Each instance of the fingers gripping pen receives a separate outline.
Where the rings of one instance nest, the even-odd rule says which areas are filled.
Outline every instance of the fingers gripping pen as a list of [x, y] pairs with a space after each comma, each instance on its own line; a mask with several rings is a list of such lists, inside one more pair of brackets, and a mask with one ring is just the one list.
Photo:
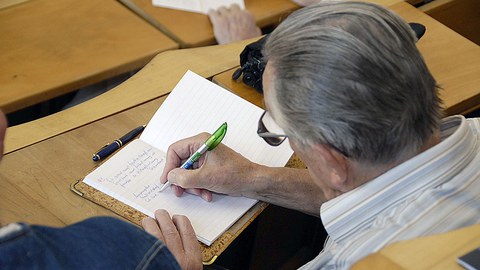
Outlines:
[[[197, 160], [205, 153], [212, 150], [222, 141], [225, 136], [227, 129], [227, 123], [223, 123], [205, 142], [202, 146], [185, 161], [180, 167], [184, 169], [190, 169]], [[160, 191], [164, 190], [172, 184], [168, 181], [161, 187]]]

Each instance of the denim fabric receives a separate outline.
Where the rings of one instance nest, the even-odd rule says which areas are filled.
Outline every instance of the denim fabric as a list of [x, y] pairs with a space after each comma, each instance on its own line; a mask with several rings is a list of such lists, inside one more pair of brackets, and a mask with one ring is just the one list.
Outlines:
[[96, 217], [62, 228], [56, 228], [19, 224], [19, 230], [5, 234], [0, 232], [0, 269], [181, 269], [173, 256], [161, 241], [131, 224], [109, 217]]

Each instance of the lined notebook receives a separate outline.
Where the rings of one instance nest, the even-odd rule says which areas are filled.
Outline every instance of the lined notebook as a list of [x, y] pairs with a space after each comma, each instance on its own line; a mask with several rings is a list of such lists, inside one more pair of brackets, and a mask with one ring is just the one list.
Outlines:
[[176, 9], [192, 12], [207, 14], [210, 9], [216, 10], [222, 6], [228, 7], [233, 4], [237, 4], [241, 9], [245, 9], [244, 0], [152, 0], [152, 4], [155, 6]]
[[258, 107], [213, 83], [192, 72], [188, 71], [169, 95], [150, 121], [139, 139], [134, 140], [85, 177], [83, 181], [94, 188], [152, 217], [157, 209], [166, 209], [171, 215], [176, 214], [185, 215], [190, 219], [200, 241], [207, 245], [212, 243], [258, 201], [243, 197], [236, 197], [214, 194], [212, 202], [207, 202], [194, 195], [186, 194], [177, 198], [170, 189], [160, 192], [161, 185], [159, 179], [164, 167], [167, 150], [170, 144], [184, 138], [203, 132], [213, 133], [222, 123], [227, 122], [228, 128], [225, 138], [222, 142], [252, 161], [266, 166], [283, 167], [287, 162], [293, 153], [288, 143], [273, 147], [264, 142], [256, 133], [257, 123], [263, 111]]

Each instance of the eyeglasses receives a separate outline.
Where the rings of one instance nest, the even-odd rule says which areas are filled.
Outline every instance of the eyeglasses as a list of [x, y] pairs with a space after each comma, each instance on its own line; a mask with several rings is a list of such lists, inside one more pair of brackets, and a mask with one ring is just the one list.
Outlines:
[[[270, 146], [278, 146], [283, 143], [288, 136], [284, 135], [284, 131], [277, 125], [271, 116], [268, 111], [265, 110], [261, 116], [258, 122], [257, 134], [267, 142]], [[336, 150], [347, 158], [350, 158], [345, 152], [332, 145], [328, 144], [331, 147]]]
[[278, 126], [268, 112], [265, 110], [258, 121], [258, 125], [257, 134], [265, 140], [265, 142], [272, 146], [277, 146], [281, 144], [287, 137], [287, 135], [284, 135], [284, 131]]

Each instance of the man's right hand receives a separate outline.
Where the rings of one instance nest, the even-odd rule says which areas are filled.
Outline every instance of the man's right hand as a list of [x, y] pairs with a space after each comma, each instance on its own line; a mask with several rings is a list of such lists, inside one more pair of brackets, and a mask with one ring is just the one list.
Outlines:
[[167, 180], [173, 185], [171, 186], [176, 196], [180, 196], [185, 192], [191, 193], [200, 196], [207, 201], [212, 201], [212, 192], [231, 195], [232, 196], [241, 196], [251, 191], [254, 184], [252, 183], [256, 169], [260, 169], [262, 166], [252, 162], [223, 144], [219, 144], [215, 149], [206, 153], [193, 165], [193, 169], [187, 170], [179, 168], [205, 141], [210, 135], [206, 132], [201, 134], [179, 141], [171, 145], [167, 152], [166, 164], [163, 172], [160, 178], [160, 182], [164, 184]]

